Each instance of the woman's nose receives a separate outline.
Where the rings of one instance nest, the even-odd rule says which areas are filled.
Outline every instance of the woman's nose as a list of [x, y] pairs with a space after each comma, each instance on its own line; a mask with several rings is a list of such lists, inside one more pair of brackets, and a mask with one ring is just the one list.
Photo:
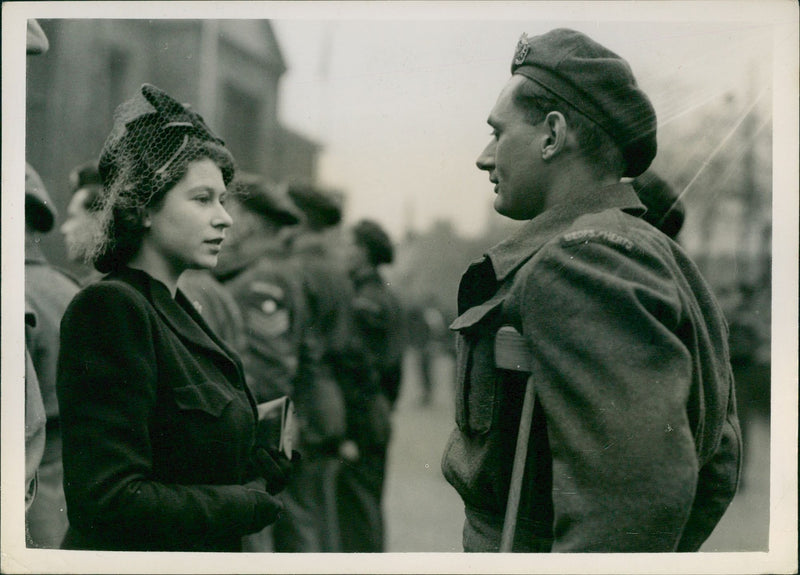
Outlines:
[[216, 227], [221, 227], [226, 228], [231, 227], [233, 223], [233, 219], [226, 209], [222, 203], [218, 204], [218, 208], [213, 225]]

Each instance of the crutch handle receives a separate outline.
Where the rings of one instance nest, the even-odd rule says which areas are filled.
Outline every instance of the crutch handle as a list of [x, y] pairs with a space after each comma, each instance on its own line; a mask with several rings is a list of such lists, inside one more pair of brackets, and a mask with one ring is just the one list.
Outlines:
[[531, 353], [527, 341], [516, 329], [511, 326], [503, 326], [497, 332], [495, 338], [495, 365], [497, 368], [515, 371], [530, 372], [531, 364]]

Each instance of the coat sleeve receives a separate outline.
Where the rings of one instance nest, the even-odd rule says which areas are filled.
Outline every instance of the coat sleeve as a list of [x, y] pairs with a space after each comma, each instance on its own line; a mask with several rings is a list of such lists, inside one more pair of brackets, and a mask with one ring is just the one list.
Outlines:
[[695, 497], [698, 469], [694, 440], [686, 408], [692, 377], [690, 352], [675, 333], [681, 329], [680, 296], [667, 268], [653, 255], [630, 252], [637, 247], [592, 240], [568, 247], [556, 241], [544, 247], [523, 279], [522, 322], [534, 352], [533, 371], [537, 396], [544, 409], [552, 457], [552, 498], [554, 510], [554, 552], [674, 552]]
[[157, 368], [153, 324], [146, 311], [147, 304], [117, 287], [101, 283], [87, 288], [76, 297], [63, 319], [61, 330], [61, 350], [58, 371], [58, 395], [62, 412], [64, 480], [70, 523], [86, 535], [124, 542], [132, 537], [139, 541], [153, 541], [158, 548], [167, 540], [179, 548], [196, 546], [235, 534], [241, 535], [260, 529], [267, 522], [264, 517], [273, 504], [269, 495], [237, 485], [182, 485], [161, 483], [154, 477], [149, 425], [157, 399]]

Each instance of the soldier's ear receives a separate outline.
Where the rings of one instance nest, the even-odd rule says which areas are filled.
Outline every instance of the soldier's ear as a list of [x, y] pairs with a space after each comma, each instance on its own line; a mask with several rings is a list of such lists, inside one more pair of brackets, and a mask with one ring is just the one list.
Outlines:
[[557, 111], [550, 111], [543, 121], [543, 125], [547, 131], [541, 147], [542, 160], [551, 160], [565, 149], [567, 140], [567, 123], [565, 118], [561, 112]]

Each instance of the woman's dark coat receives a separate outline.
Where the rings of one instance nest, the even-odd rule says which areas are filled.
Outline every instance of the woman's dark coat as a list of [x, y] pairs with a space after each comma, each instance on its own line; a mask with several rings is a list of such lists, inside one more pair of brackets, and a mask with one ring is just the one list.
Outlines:
[[166, 286], [141, 271], [124, 268], [80, 291], [66, 311], [61, 328], [61, 350], [58, 369], [58, 395], [62, 420], [65, 487], [70, 525], [63, 547], [89, 549], [239, 551], [242, 535], [259, 530], [275, 517], [275, 503], [266, 492], [244, 488], [256, 421], [255, 405], [246, 387], [239, 358], [212, 333], [180, 290], [174, 300]]

